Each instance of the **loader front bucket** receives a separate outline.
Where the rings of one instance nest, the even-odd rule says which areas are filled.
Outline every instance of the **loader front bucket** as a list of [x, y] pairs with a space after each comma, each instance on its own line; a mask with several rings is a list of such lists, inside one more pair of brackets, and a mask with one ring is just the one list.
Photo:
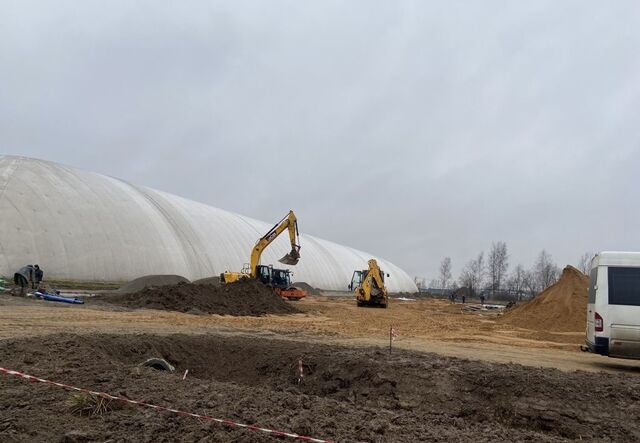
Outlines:
[[299, 249], [293, 248], [290, 253], [287, 254], [278, 261], [282, 263], [289, 265], [296, 265], [298, 262], [300, 258]]

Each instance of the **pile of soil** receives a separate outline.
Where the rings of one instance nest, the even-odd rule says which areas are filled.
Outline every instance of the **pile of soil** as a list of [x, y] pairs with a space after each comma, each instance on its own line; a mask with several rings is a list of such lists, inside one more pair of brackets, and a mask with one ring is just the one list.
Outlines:
[[517, 327], [535, 330], [555, 332], [584, 332], [586, 328], [586, 322], [589, 278], [579, 270], [571, 266], [567, 266], [563, 271], [560, 280], [535, 297], [530, 301], [518, 306], [504, 314], [501, 321]]
[[287, 314], [300, 312], [273, 292], [270, 288], [255, 280], [244, 280], [235, 283], [223, 285], [213, 285], [186, 283], [182, 282], [174, 285], [147, 288], [132, 294], [111, 294], [93, 297], [94, 301], [103, 302], [129, 308], [140, 308], [195, 313], [200, 313], [239, 316], [260, 316], [268, 314]]
[[295, 282], [291, 285], [293, 286], [303, 290], [306, 291], [309, 295], [318, 296], [322, 295], [322, 292], [318, 289], [313, 287], [307, 283], [305, 282]]
[[184, 277], [177, 275], [147, 275], [149, 276], [144, 276], [131, 281], [117, 290], [116, 293], [121, 294], [131, 294], [142, 290], [149, 287], [156, 287], [168, 285], [175, 285], [182, 282], [188, 283], [190, 281]]
[[[479, 442], [506, 442], [510, 441], [563, 442], [568, 440], [637, 441], [640, 437], [640, 410], [631, 406], [640, 401], [640, 378], [626, 374], [573, 372], [480, 362], [398, 350], [391, 355], [383, 349], [358, 349], [255, 336], [219, 335], [194, 336], [182, 335], [63, 335], [0, 341], [3, 366], [37, 376], [168, 407], [337, 441], [398, 442], [434, 441]], [[69, 410], [67, 401], [73, 393], [51, 386], [0, 375], [0, 442], [63, 442], [98, 441], [283, 442], [281, 438], [133, 406], [115, 404], [98, 416], [81, 416]], [[176, 368], [174, 373], [139, 366], [150, 357], [163, 358]], [[305, 368], [302, 381], [297, 372], [299, 359]], [[603, 420], [602, 398], [608, 403]]]
[[213, 277], [208, 277], [196, 280], [195, 280], [191, 283], [198, 284], [205, 284], [220, 285], [221, 283], [220, 278], [219, 276], [215, 276]]

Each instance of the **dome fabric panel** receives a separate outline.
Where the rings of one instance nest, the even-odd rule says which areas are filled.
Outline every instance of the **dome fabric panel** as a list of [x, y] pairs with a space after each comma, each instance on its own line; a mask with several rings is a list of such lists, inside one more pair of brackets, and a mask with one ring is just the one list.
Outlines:
[[[126, 281], [149, 274], [180, 274], [192, 280], [217, 275], [227, 270], [239, 271], [248, 260], [253, 244], [274, 225], [156, 190], [131, 184], [115, 178], [71, 168], [51, 162], [15, 156], [0, 156], [0, 274], [8, 276], [24, 265], [39, 263], [50, 278], [84, 281]], [[263, 252], [262, 263], [290, 269], [294, 273], [293, 280], [306, 282], [315, 287], [327, 290], [346, 290], [354, 270], [367, 268], [367, 259], [376, 258], [384, 271], [389, 274], [387, 285], [391, 292], [415, 292], [417, 288], [409, 275], [393, 264], [367, 253], [301, 233], [301, 261], [295, 266], [283, 265], [276, 261], [290, 250], [288, 235], [284, 233]]]

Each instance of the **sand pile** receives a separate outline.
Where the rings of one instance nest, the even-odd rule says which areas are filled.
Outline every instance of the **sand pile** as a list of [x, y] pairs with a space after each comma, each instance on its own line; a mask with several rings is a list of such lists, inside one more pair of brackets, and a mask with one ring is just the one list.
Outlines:
[[561, 332], [583, 332], [586, 328], [587, 293], [589, 280], [587, 276], [572, 266], [566, 266], [559, 281], [545, 290], [530, 301], [516, 307], [504, 315], [501, 320], [513, 326], [542, 331]]
[[280, 314], [295, 313], [300, 312], [274, 293], [270, 288], [255, 280], [246, 280], [226, 285], [205, 285], [181, 282], [175, 285], [145, 288], [135, 293], [129, 294], [122, 294], [116, 293], [94, 297], [95, 301], [107, 303], [130, 308], [141, 308], [196, 313], [201, 313], [240, 316], [259, 316], [267, 314]]
[[293, 282], [292, 286], [303, 290], [307, 292], [309, 295], [318, 296], [322, 295], [322, 292], [318, 289], [313, 287], [307, 283], [305, 282]]

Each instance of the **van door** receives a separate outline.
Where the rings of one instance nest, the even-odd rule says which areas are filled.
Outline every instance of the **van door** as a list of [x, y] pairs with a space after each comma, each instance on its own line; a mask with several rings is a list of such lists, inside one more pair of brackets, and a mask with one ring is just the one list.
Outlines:
[[598, 267], [596, 267], [591, 270], [590, 275], [588, 293], [587, 318], [587, 325], [586, 336], [588, 344], [595, 345], [595, 327], [594, 318], [595, 312], [597, 283]]
[[609, 328], [609, 355], [614, 357], [633, 358], [640, 358], [640, 268], [634, 267], [621, 267], [609, 266], [607, 271], [609, 303], [607, 316], [604, 320], [605, 328]]

